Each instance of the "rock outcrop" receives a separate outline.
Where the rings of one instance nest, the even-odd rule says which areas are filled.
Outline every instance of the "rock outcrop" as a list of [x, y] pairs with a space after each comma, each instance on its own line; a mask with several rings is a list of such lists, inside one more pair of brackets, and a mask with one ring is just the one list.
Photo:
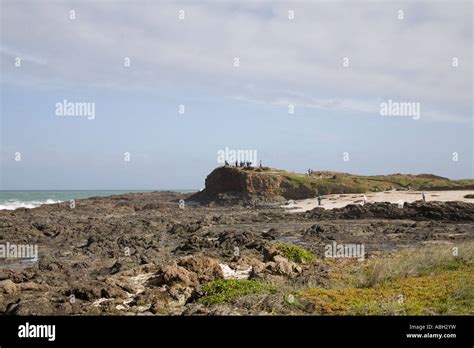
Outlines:
[[243, 203], [247, 204], [253, 201], [269, 197], [274, 198], [280, 195], [283, 178], [282, 177], [261, 169], [228, 167], [221, 167], [216, 169], [207, 176], [205, 183], [205, 189], [191, 196], [190, 200], [198, 201], [202, 203], [215, 202], [233, 204]]
[[353, 204], [348, 205], [342, 208], [327, 210], [319, 207], [305, 213], [306, 217], [319, 220], [344, 219], [407, 219], [416, 220], [457, 221], [474, 221], [474, 204], [454, 201], [452, 202], [426, 202], [421, 202], [406, 203], [401, 206], [386, 202], [365, 205]]
[[214, 169], [207, 177], [205, 183], [205, 189], [191, 196], [189, 200], [196, 201], [202, 204], [216, 203], [226, 205], [252, 205], [278, 203], [284, 200], [293, 200], [313, 198], [319, 195], [357, 193], [363, 193], [371, 191], [382, 191], [395, 189], [400, 190], [457, 190], [474, 188], [474, 180], [451, 180], [431, 174], [410, 175], [402, 174], [395, 174], [384, 176], [364, 176], [326, 171], [320, 171], [303, 174], [289, 172], [266, 167], [262, 168], [248, 168], [225, 166]]

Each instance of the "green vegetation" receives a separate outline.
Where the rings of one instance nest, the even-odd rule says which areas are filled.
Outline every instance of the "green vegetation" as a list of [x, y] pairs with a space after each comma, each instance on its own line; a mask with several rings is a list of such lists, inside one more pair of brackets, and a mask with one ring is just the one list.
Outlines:
[[[320, 287], [290, 284], [275, 286], [254, 280], [221, 279], [204, 285], [202, 289], [204, 296], [198, 301], [204, 305], [223, 304], [243, 305], [249, 308], [272, 315], [295, 313], [319, 315], [474, 315], [474, 242], [470, 241], [453, 244], [440, 244], [396, 251], [374, 253], [365, 263], [352, 259], [317, 259], [313, 265], [324, 264], [331, 270], [325, 283]], [[290, 244], [278, 244], [277, 247], [292, 261], [313, 259], [315, 257], [309, 251]]]
[[374, 182], [386, 184], [390, 184], [395, 188], [409, 188], [417, 190], [460, 189], [467, 188], [465, 189], [474, 188], [474, 180], [472, 179], [455, 180], [427, 175], [410, 175], [394, 174], [396, 175], [376, 176], [371, 176], [361, 177], [370, 182]]
[[277, 249], [282, 252], [285, 257], [291, 261], [298, 263], [304, 263], [309, 262], [313, 260], [315, 256], [309, 251], [301, 247], [291, 244], [278, 243], [276, 246]]
[[198, 301], [204, 305], [218, 304], [230, 303], [232, 299], [249, 295], [275, 292], [275, 287], [255, 280], [239, 279], [220, 279], [204, 285], [202, 289], [204, 296]]
[[309, 189], [312, 189], [313, 185], [312, 186], [313, 182], [307, 178], [306, 178], [302, 175], [298, 174], [289, 173], [285, 174], [285, 177], [288, 181], [289, 185], [293, 187], [293, 188], [297, 188], [301, 186], [303, 186]]
[[278, 175], [283, 177], [283, 190], [288, 189], [293, 191], [306, 192], [308, 197], [317, 195], [321, 195], [343, 193], [362, 193], [372, 191], [381, 191], [393, 189], [434, 190], [459, 189], [474, 189], [474, 179], [452, 180], [427, 174], [415, 175], [404, 175], [400, 174], [372, 176], [361, 176], [344, 173], [330, 172], [315, 172], [310, 176], [302, 174], [273, 169], [264, 173], [267, 175]]
[[347, 261], [337, 262], [332, 260], [330, 266], [333, 271], [330, 289], [312, 288], [301, 291], [298, 295], [315, 305], [315, 312], [322, 314], [349, 315], [474, 315], [474, 242], [466, 242], [456, 246], [435, 246], [396, 252], [374, 258], [365, 264]]
[[300, 295], [315, 305], [316, 311], [322, 314], [349, 315], [431, 315], [437, 314], [448, 315], [474, 315], [474, 291], [473, 280], [474, 264], [461, 266], [455, 270], [438, 270], [427, 276], [402, 278], [396, 279], [379, 284], [371, 288], [354, 288], [332, 289], [313, 288], [302, 292]]
[[465, 190], [474, 189], [474, 179], [453, 180], [429, 174], [409, 175], [411, 174], [401, 174], [366, 176], [354, 175], [345, 173], [326, 171], [318, 171], [314, 172], [310, 175], [269, 168], [243, 168], [227, 167], [221, 170], [242, 172], [251, 175], [259, 175], [266, 180], [256, 180], [264, 191], [265, 187], [265, 182], [275, 184], [276, 188], [271, 187], [271, 191], [288, 199], [295, 199], [312, 198], [318, 195], [339, 194], [362, 193], [374, 191], [382, 191], [394, 189], [429, 190]]
[[451, 246], [438, 246], [426, 247], [422, 249], [410, 249], [396, 253], [394, 257], [384, 257], [372, 260], [361, 270], [356, 286], [361, 287], [369, 287], [393, 279], [403, 277], [428, 275], [436, 271], [457, 270], [461, 265], [470, 264], [474, 262], [474, 243], [467, 242], [455, 247]]

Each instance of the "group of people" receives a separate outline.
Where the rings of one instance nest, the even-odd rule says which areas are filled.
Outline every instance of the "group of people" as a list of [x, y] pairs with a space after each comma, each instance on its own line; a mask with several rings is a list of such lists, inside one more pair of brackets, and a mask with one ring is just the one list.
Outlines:
[[[248, 161], [235, 161], [235, 167], [247, 168], [251, 168], [252, 166], [252, 162]], [[227, 166], [231, 166], [227, 160], [225, 160], [224, 166], [227, 167]], [[262, 167], [262, 162], [260, 159], [259, 166], [261, 169]]]

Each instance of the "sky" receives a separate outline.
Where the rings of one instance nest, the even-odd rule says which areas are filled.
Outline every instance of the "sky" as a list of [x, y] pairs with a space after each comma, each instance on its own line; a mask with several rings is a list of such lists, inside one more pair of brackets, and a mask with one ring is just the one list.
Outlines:
[[[473, 3], [469, 1], [236, 1], [118, 1], [0, 0], [0, 65], [1, 109], [0, 190], [201, 189], [206, 176], [218, 165], [218, 152], [223, 149], [256, 151], [263, 165], [292, 171], [329, 170], [360, 174], [431, 173], [455, 179], [474, 177], [473, 94]], [[390, 103], [419, 106], [419, 115], [406, 108], [405, 114], [382, 115], [381, 104]], [[85, 114], [77, 109], [62, 115], [57, 106], [65, 101], [71, 103], [89, 103], [95, 113]]]

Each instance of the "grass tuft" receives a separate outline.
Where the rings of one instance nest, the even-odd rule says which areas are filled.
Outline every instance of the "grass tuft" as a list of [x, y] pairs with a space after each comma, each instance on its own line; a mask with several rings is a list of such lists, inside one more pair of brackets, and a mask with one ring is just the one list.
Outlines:
[[275, 292], [275, 287], [259, 281], [243, 279], [221, 279], [205, 284], [202, 289], [204, 296], [198, 302], [206, 305], [219, 304], [223, 304], [231, 302], [235, 298], [249, 295]]
[[301, 247], [291, 244], [278, 243], [276, 246], [277, 249], [282, 252], [285, 257], [291, 261], [298, 263], [304, 263], [311, 262], [315, 258], [314, 254], [307, 250]]

